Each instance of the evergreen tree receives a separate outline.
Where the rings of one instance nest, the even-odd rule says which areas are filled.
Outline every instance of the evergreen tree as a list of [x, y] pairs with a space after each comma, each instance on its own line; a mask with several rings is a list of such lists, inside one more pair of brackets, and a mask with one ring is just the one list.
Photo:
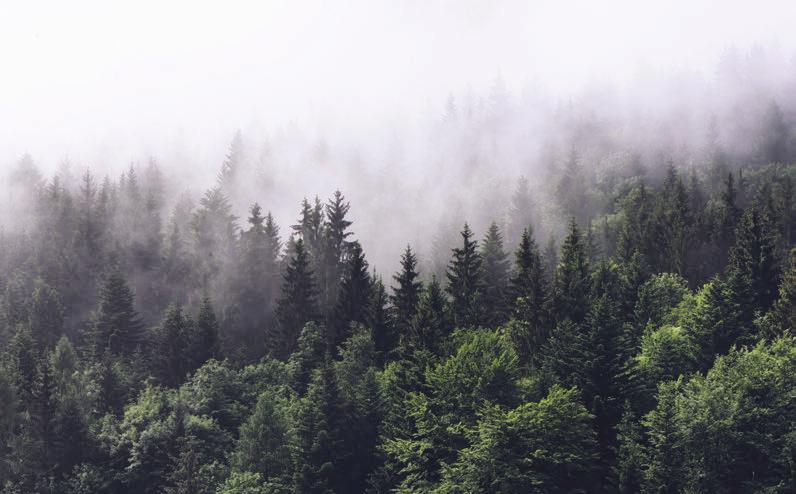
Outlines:
[[462, 246], [453, 249], [453, 258], [450, 262], [446, 275], [448, 282], [446, 290], [451, 297], [451, 307], [453, 318], [453, 322], [456, 327], [472, 327], [481, 325], [485, 319], [483, 307], [483, 270], [482, 265], [483, 261], [477, 250], [477, 242], [473, 238], [473, 233], [466, 223], [461, 233], [462, 241]]
[[448, 314], [446, 297], [436, 277], [432, 275], [432, 279], [422, 291], [418, 303], [417, 310], [411, 321], [411, 331], [406, 337], [402, 337], [401, 344], [405, 352], [413, 347], [421, 349], [426, 349], [435, 353], [441, 353], [441, 345], [451, 329]]
[[185, 317], [181, 307], [172, 305], [166, 309], [161, 324], [155, 328], [153, 338], [155, 344], [154, 348], [155, 352], [154, 362], [160, 382], [170, 387], [176, 387], [184, 381], [189, 370], [190, 346], [190, 337], [193, 332], [193, 321]]
[[506, 299], [509, 277], [509, 263], [508, 256], [503, 249], [502, 235], [496, 223], [493, 221], [482, 243], [480, 255], [483, 260], [483, 274], [484, 288], [482, 300], [486, 311], [486, 323], [490, 328], [504, 323], [508, 316], [508, 310]]
[[221, 357], [220, 331], [218, 321], [209, 298], [205, 297], [202, 302], [195, 324], [188, 327], [194, 330], [189, 336], [188, 341], [188, 369], [192, 372], [200, 367], [207, 361], [211, 359], [217, 359]]
[[94, 314], [86, 337], [87, 347], [90, 355], [96, 360], [107, 351], [114, 355], [130, 356], [136, 349], [146, 344], [143, 325], [134, 307], [134, 295], [118, 268], [112, 268], [106, 275], [100, 288], [98, 308]]
[[307, 322], [318, 320], [317, 291], [308, 254], [304, 247], [304, 239], [298, 238], [293, 245], [293, 254], [283, 276], [282, 296], [277, 303], [276, 314], [279, 321], [281, 334], [279, 339], [274, 342], [273, 354], [284, 358], [291, 353], [300, 332]]
[[238, 267], [239, 275], [236, 304], [240, 314], [236, 321], [233, 345], [241, 348], [248, 361], [264, 355], [267, 343], [266, 337], [274, 334], [273, 305], [275, 297], [275, 279], [277, 271], [277, 260], [279, 239], [273, 237], [275, 226], [269, 212], [270, 224], [266, 224], [267, 218], [262, 216], [262, 210], [256, 202], [251, 208], [248, 220], [251, 228], [241, 234], [241, 250]]
[[508, 288], [508, 297], [512, 315], [521, 324], [514, 336], [521, 358], [526, 365], [536, 358], [537, 353], [546, 339], [549, 326], [548, 290], [543, 261], [533, 238], [532, 228], [528, 227], [523, 231], [520, 243], [515, 254], [515, 264]]
[[776, 255], [776, 246], [775, 233], [770, 220], [760, 209], [758, 205], [753, 205], [743, 215], [736, 231], [736, 243], [730, 254], [729, 273], [729, 278], [738, 278], [746, 293], [738, 293], [734, 296], [743, 297], [738, 303], [749, 304], [750, 309], [766, 311], [770, 308], [777, 296], [777, 290], [779, 270]]
[[347, 453], [343, 440], [343, 427], [340, 421], [343, 416], [343, 405], [331, 360], [327, 357], [315, 373], [306, 396], [301, 401], [296, 412], [296, 428], [297, 444], [294, 461], [297, 466], [294, 476], [294, 491], [298, 494], [336, 492], [346, 492], [346, 473], [342, 467], [346, 459]]
[[408, 244], [405, 250], [401, 257], [401, 270], [393, 276], [393, 279], [398, 285], [391, 288], [393, 293], [390, 299], [392, 306], [392, 316], [393, 322], [401, 337], [405, 337], [408, 333], [411, 326], [411, 322], [417, 310], [420, 294], [422, 290], [422, 282], [418, 280], [419, 273], [417, 271], [417, 258]]
[[290, 456], [290, 446], [293, 442], [292, 420], [287, 402], [275, 393], [268, 390], [260, 395], [252, 414], [241, 427], [238, 442], [230, 459], [234, 471], [243, 472], [254, 472], [260, 474], [263, 482], [286, 489], [290, 482], [293, 467]]
[[353, 242], [348, 252], [338, 298], [334, 313], [334, 328], [328, 334], [330, 347], [333, 351], [350, 335], [350, 323], [357, 323], [366, 324], [371, 295], [371, 281], [368, 271], [368, 265], [359, 242]]
[[399, 339], [399, 335], [396, 330], [389, 313], [388, 298], [384, 284], [381, 278], [374, 272], [371, 276], [371, 287], [370, 291], [371, 295], [367, 317], [367, 325], [372, 331], [375, 348], [378, 353], [380, 362], [383, 363], [392, 353], [396, 349]]
[[554, 315], [559, 322], [567, 318], [578, 324], [583, 321], [588, 310], [589, 302], [589, 265], [582, 236], [577, 224], [573, 218], [570, 223], [569, 232], [562, 245], [561, 256], [556, 272], [553, 290], [553, 297]]
[[351, 243], [346, 239], [354, 233], [347, 231], [353, 222], [345, 219], [351, 205], [345, 199], [341, 192], [337, 190], [325, 206], [324, 241], [322, 257], [322, 268], [319, 282], [321, 295], [321, 306], [325, 313], [329, 312], [338, 300], [338, 289], [344, 275], [346, 259]]
[[33, 336], [42, 348], [47, 349], [53, 348], [56, 342], [63, 333], [64, 313], [58, 292], [39, 278], [34, 281], [35, 286], [30, 303], [28, 323]]

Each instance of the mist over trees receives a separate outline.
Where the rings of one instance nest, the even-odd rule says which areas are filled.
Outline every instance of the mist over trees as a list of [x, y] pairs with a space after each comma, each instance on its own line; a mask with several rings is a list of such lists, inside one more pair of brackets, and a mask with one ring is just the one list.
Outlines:
[[[6, 168], [7, 206], [0, 241], [0, 493], [120, 493], [577, 492], [791, 492], [796, 489], [794, 287], [796, 269], [794, 183], [796, 179], [796, 77], [771, 75], [785, 62], [755, 50], [746, 56], [728, 51], [709, 85], [688, 81], [665, 100], [639, 95], [643, 81], [623, 92], [596, 86], [567, 102], [552, 102], [535, 93], [511, 94], [500, 77], [486, 96], [449, 97], [421, 136], [400, 136], [375, 166], [345, 144], [295, 127], [281, 129], [257, 151], [256, 136], [236, 130], [215, 177], [197, 179], [184, 167], [152, 160], [126, 165], [120, 174], [104, 175], [104, 168], [67, 165], [45, 175], [28, 154]], [[342, 186], [315, 196], [320, 184]]]

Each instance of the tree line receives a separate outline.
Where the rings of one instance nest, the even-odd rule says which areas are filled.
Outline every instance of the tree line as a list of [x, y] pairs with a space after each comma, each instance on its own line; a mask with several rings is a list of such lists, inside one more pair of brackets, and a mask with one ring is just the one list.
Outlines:
[[25, 193], [33, 219], [27, 229], [2, 233], [0, 319], [0, 478], [3, 493], [116, 493], [579, 492], [788, 492], [796, 489], [795, 340], [796, 253], [793, 249], [795, 167], [777, 164], [732, 169], [718, 161], [705, 168], [668, 167], [661, 181], [615, 172], [599, 185], [588, 180], [574, 151], [554, 178], [562, 238], [537, 239], [533, 223], [540, 213], [525, 180], [519, 178], [507, 219], [499, 218], [480, 236], [464, 223], [442, 273], [423, 273], [416, 249], [404, 246], [399, 270], [387, 280], [371, 269], [348, 214], [351, 205], [339, 190], [327, 200], [304, 199], [296, 222], [285, 231], [255, 202], [241, 226], [230, 205], [229, 188], [239, 157], [235, 140], [216, 182], [195, 204], [185, 195], [164, 222], [161, 217], [168, 193], [157, 163], [98, 183], [88, 170], [76, 184], [41, 177], [28, 156], [19, 161], [12, 179]]

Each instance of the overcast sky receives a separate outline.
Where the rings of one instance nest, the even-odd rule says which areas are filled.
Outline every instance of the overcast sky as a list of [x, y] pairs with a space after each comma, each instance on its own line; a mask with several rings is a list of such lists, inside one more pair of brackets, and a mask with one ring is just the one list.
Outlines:
[[52, 168], [63, 155], [87, 165], [105, 156], [126, 161], [140, 158], [139, 153], [158, 155], [169, 142], [220, 153], [234, 129], [257, 122], [268, 125], [293, 120], [305, 123], [329, 114], [355, 131], [375, 121], [404, 117], [444, 101], [445, 95], [488, 87], [499, 73], [512, 90], [530, 82], [540, 83], [556, 94], [565, 94], [592, 79], [620, 81], [632, 78], [637, 71], [712, 70], [717, 56], [731, 45], [746, 48], [755, 43], [789, 50], [796, 46], [796, 8], [793, 1], [478, 1], [474, 0], [252, 1], [150, 1], [114, 2], [99, 1], [8, 1], [0, 3], [0, 166], [7, 166], [20, 154], [29, 150], [45, 169]]

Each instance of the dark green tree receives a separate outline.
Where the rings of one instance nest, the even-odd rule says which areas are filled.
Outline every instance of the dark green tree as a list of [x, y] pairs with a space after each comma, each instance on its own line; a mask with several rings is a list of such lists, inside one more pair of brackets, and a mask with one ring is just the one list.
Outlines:
[[507, 320], [509, 310], [507, 306], [506, 295], [509, 278], [509, 267], [510, 263], [507, 255], [503, 248], [503, 242], [502, 235], [496, 223], [493, 221], [482, 243], [480, 255], [483, 260], [483, 280], [484, 284], [482, 301], [484, 305], [486, 316], [485, 322], [490, 328], [501, 324]]
[[337, 303], [335, 307], [333, 328], [328, 335], [330, 348], [333, 352], [350, 334], [350, 323], [356, 323], [367, 324], [368, 311], [371, 297], [371, 280], [368, 271], [368, 265], [359, 242], [352, 242], [346, 260]]
[[319, 310], [317, 304], [317, 290], [308, 254], [304, 246], [304, 240], [300, 238], [294, 242], [292, 256], [287, 266], [283, 277], [282, 294], [277, 303], [276, 313], [280, 326], [280, 338], [273, 342], [274, 347], [272, 351], [274, 355], [283, 358], [291, 353], [301, 330], [307, 322], [319, 320]]
[[134, 295], [125, 278], [118, 268], [112, 268], [105, 276], [100, 288], [98, 308], [94, 314], [86, 336], [87, 349], [90, 355], [97, 361], [106, 351], [113, 355], [131, 356], [136, 349], [146, 344], [144, 327], [134, 306]]
[[408, 335], [411, 325], [411, 321], [416, 313], [422, 288], [422, 283], [418, 278], [419, 274], [417, 270], [417, 258], [408, 244], [405, 250], [401, 257], [401, 270], [393, 276], [393, 280], [398, 284], [392, 287], [393, 294], [390, 298], [392, 306], [393, 318], [394, 324], [400, 335], [404, 337]]
[[573, 217], [570, 223], [569, 232], [562, 245], [561, 256], [556, 272], [553, 290], [553, 307], [556, 320], [561, 321], [567, 318], [578, 324], [583, 321], [588, 311], [590, 282], [589, 273], [589, 265], [581, 233]]
[[453, 249], [453, 258], [449, 264], [446, 276], [448, 281], [446, 289], [451, 298], [451, 309], [454, 326], [459, 327], [476, 327], [485, 322], [485, 313], [483, 305], [484, 288], [483, 277], [483, 260], [477, 249], [477, 241], [473, 239], [473, 233], [466, 223], [460, 234], [462, 238], [462, 246]]

